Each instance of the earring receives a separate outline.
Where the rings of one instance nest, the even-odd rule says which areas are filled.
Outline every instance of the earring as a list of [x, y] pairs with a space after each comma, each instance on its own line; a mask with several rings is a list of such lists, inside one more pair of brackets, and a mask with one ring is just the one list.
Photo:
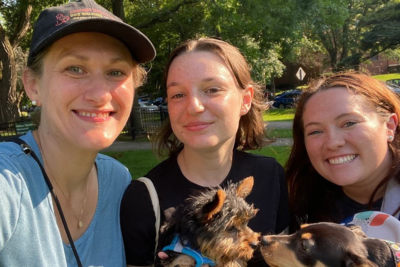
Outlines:
[[393, 141], [394, 137], [390, 135], [389, 138], [388, 136], [389, 141]]
[[35, 100], [31, 101], [33, 103], [31, 104], [36, 106], [37, 105], [37, 101]]

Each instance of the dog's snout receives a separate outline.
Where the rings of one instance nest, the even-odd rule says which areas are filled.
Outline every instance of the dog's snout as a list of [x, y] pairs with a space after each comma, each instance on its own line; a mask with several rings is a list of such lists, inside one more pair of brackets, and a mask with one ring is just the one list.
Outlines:
[[261, 246], [266, 246], [270, 244], [270, 242], [268, 238], [268, 236], [262, 236], [261, 241]]
[[256, 249], [258, 246], [259, 242], [257, 241], [252, 241], [254, 242], [250, 242], [249, 244], [252, 249]]

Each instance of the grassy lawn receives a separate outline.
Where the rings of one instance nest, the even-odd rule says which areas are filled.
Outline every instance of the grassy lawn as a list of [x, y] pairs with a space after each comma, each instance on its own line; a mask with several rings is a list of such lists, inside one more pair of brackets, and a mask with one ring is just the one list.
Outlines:
[[157, 159], [155, 155], [153, 154], [152, 150], [130, 150], [132, 151], [114, 152], [105, 152], [104, 154], [108, 155], [116, 159], [126, 166], [129, 170], [133, 178], [136, 179], [144, 175], [159, 163], [162, 161]]
[[400, 79], [400, 73], [394, 73], [390, 74], [386, 74], [380, 75], [371, 76], [377, 79], [382, 81], [386, 81], [392, 79]]
[[[126, 166], [129, 170], [133, 178], [136, 179], [144, 175], [162, 160], [158, 160], [151, 150], [132, 150], [134, 151], [114, 152], [109, 152], [103, 153], [116, 159]], [[263, 155], [272, 157], [276, 158], [279, 163], [283, 166], [286, 161], [290, 151], [290, 147], [286, 146], [268, 146], [259, 151], [251, 151], [251, 153]]]
[[292, 109], [283, 108], [281, 109], [270, 109], [263, 114], [263, 117], [264, 121], [282, 121], [293, 120], [295, 112], [295, 109], [291, 108]]
[[293, 137], [291, 129], [272, 129], [268, 130], [267, 128], [267, 136], [270, 138], [291, 138]]

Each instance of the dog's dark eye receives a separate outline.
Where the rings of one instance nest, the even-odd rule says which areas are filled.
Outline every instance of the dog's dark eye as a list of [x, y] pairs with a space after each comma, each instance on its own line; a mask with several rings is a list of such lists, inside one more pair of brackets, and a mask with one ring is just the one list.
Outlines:
[[300, 242], [300, 246], [303, 251], [305, 252], [309, 251], [309, 242], [306, 240], [301, 240]]
[[229, 228], [228, 226], [226, 230], [229, 232], [233, 232], [231, 233], [236, 232], [237, 232], [237, 231], [236, 227], [232, 226], [229, 226]]

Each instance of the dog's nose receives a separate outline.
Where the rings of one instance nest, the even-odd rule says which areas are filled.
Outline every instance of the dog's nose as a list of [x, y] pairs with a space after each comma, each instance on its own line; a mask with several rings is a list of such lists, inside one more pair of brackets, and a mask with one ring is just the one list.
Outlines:
[[254, 242], [250, 242], [249, 244], [252, 249], [256, 249], [259, 243], [258, 241], [252, 241]]
[[269, 245], [270, 242], [269, 241], [267, 236], [263, 236], [261, 239], [261, 244], [262, 246], [266, 246]]

